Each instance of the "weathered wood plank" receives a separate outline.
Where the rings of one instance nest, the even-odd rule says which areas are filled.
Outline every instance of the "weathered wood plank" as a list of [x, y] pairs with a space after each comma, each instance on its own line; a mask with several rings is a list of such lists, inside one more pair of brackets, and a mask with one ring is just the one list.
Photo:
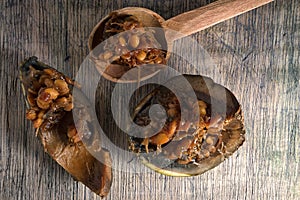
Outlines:
[[[296, 0], [287, 0], [273, 3], [217, 25], [192, 36], [208, 52], [215, 64], [213, 69], [194, 70], [188, 65], [178, 65], [186, 62], [177, 59], [171, 60], [169, 64], [182, 73], [202, 73], [210, 76], [217, 82], [227, 87], [235, 93], [244, 110], [247, 135], [245, 144], [230, 158], [216, 168], [200, 176], [187, 178], [166, 177], [142, 167], [142, 173], [128, 173], [115, 170], [113, 184], [108, 199], [217, 199], [221, 197], [225, 199], [299, 199], [300, 192], [300, 79], [299, 47], [300, 41], [300, 2]], [[25, 110], [24, 101], [21, 93], [17, 67], [24, 58], [33, 55], [71, 76], [75, 75], [88, 52], [87, 43], [89, 34], [95, 24], [110, 11], [128, 6], [142, 6], [153, 10], [167, 18], [212, 2], [203, 0], [199, 1], [190, 0], [144, 1], [139, 0], [125, 1], [118, 0], [110, 1], [83, 1], [75, 0], [67, 1], [55, 0], [37, 1], [33, 0], [25, 1], [0, 1], [0, 64], [1, 90], [0, 175], [0, 199], [100, 199], [79, 183], [73, 181], [71, 177], [44, 152], [40, 143], [34, 134], [31, 124], [24, 119]], [[111, 116], [100, 115], [101, 125], [112, 134], [111, 139], [121, 145], [126, 145], [126, 139], [119, 140], [116, 135], [120, 132], [111, 121]], [[113, 86], [109, 81], [103, 81], [100, 94], [112, 93]], [[100, 108], [105, 112], [110, 110], [109, 96], [102, 96], [99, 100], [104, 106]], [[127, 169], [129, 165], [114, 160], [115, 167]], [[187, 48], [191, 56], [198, 56], [194, 47]], [[186, 48], [179, 40], [175, 46]]]

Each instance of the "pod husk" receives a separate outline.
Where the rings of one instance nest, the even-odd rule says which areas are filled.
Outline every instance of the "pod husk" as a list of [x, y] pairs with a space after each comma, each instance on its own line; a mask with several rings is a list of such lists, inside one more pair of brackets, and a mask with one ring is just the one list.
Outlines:
[[[82, 141], [75, 143], [69, 140], [67, 133], [69, 126], [74, 126], [75, 122], [73, 117], [72, 110], [68, 111], [58, 110], [56, 114], [61, 116], [58, 120], [54, 122], [50, 127], [46, 127], [46, 122], [51, 120], [44, 114], [44, 123], [36, 130], [36, 134], [40, 139], [45, 151], [76, 180], [81, 182], [94, 192], [104, 198], [109, 192], [112, 181], [112, 174], [110, 153], [106, 150], [97, 145], [92, 145], [88, 148], [97, 154], [97, 158], [93, 156]], [[21, 84], [25, 98], [27, 100], [28, 90], [32, 81], [32, 77], [30, 77], [30, 69], [40, 70], [49, 69], [53, 70], [57, 73], [61, 73], [53, 68], [43, 63], [38, 61], [36, 57], [30, 57], [21, 64], [20, 73]], [[79, 99], [76, 100], [77, 104], [73, 109], [78, 109], [81, 111], [85, 110], [85, 111], [89, 110], [89, 101], [81, 91], [77, 88], [70, 85], [68, 86], [77, 92]], [[91, 120], [96, 119], [88, 115], [92, 112], [81, 112], [83, 115], [79, 117], [89, 123], [94, 124]], [[98, 140], [95, 144], [100, 144], [100, 140], [97, 133], [93, 132], [92, 141]], [[27, 110], [30, 108], [29, 104], [26, 100]], [[93, 130], [86, 130], [88, 131], [95, 131], [93, 125], [91, 125]], [[67, 77], [63, 76], [66, 81]]]
[[[220, 153], [216, 153], [204, 159], [197, 163], [180, 164], [168, 159], [160, 153], [148, 154], [141, 148], [138, 154], [143, 164], [161, 174], [172, 176], [192, 176], [201, 174], [217, 166], [236, 151], [243, 143], [245, 139], [244, 134], [245, 134], [243, 116], [241, 111], [241, 107], [235, 96], [226, 88], [214, 82], [210, 78], [198, 75], [182, 75], [188, 81], [195, 93], [198, 99], [210, 104], [212, 101], [221, 103], [219, 105], [226, 105], [226, 113], [224, 113], [225, 120], [223, 121], [224, 129], [222, 132], [223, 141], [227, 151]], [[160, 86], [144, 98], [135, 108], [132, 115], [134, 120], [143, 109], [152, 105], [151, 101], [156, 103], [155, 99], [159, 98], [158, 95], [164, 94], [165, 88], [166, 87]], [[170, 85], [176, 85], [179, 91], [183, 92], [186, 88], [181, 86], [181, 77], [176, 77], [167, 82]], [[243, 126], [237, 130], [239, 133], [234, 135], [230, 127], [232, 122], [239, 122]], [[136, 144], [137, 138], [131, 137], [129, 141], [131, 146]], [[219, 111], [218, 105], [217, 104], [215, 110]]]

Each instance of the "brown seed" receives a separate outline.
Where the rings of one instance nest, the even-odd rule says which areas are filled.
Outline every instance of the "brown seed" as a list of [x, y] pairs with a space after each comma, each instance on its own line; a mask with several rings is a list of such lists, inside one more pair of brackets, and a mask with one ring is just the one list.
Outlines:
[[80, 141], [81, 141], [81, 139], [80, 135], [79, 135], [77, 130], [75, 126], [73, 125], [74, 126], [69, 126], [68, 128], [67, 135], [70, 139], [72, 142], [76, 143]]
[[112, 52], [105, 52], [103, 55], [103, 59], [106, 60], [107, 60], [112, 57]]
[[53, 87], [54, 83], [53, 80], [49, 79], [51, 78], [47, 78], [45, 79], [44, 80], [44, 84], [48, 87]]
[[42, 110], [38, 113], [37, 118], [38, 118], [42, 119], [44, 116], [45, 112], [46, 111]]
[[136, 56], [137, 59], [141, 61], [142, 61], [146, 58], [147, 54], [147, 53], [141, 50], [141, 52], [140, 50]]
[[53, 77], [58, 73], [53, 69], [48, 68], [43, 70], [44, 72], [52, 77]]
[[64, 108], [64, 109], [69, 106], [69, 101], [66, 97], [62, 97], [58, 99], [52, 104], [52, 108], [55, 110], [62, 108]]
[[129, 53], [130, 55], [130, 51], [126, 48], [122, 48], [121, 52], [122, 54], [123, 55]]
[[204, 155], [200, 153], [200, 154], [197, 155], [197, 162], [200, 162], [204, 157]]
[[198, 104], [199, 108], [207, 108], [207, 106], [205, 102], [200, 100], [199, 99]]
[[241, 129], [243, 125], [242, 125], [240, 120], [235, 119], [231, 120], [227, 125], [226, 124], [224, 128], [227, 130], [236, 130]]
[[53, 100], [54, 100], [58, 97], [59, 93], [56, 89], [52, 88], [46, 88], [44, 91], [44, 93], [48, 93], [50, 95], [50, 99]]
[[201, 116], [205, 116], [207, 114], [206, 110], [207, 106], [206, 103], [200, 100], [199, 102], [198, 100], [199, 111]]
[[38, 106], [34, 106], [29, 109], [31, 109], [37, 112], [38, 111], [40, 111], [40, 108], [36, 107]]
[[134, 48], [138, 47], [138, 46], [140, 42], [140, 40], [138, 36], [134, 34], [135, 35], [133, 35], [129, 38], [129, 42], [130, 46]]
[[241, 132], [238, 130], [233, 130], [232, 132], [231, 130], [230, 138], [233, 139], [237, 139], [241, 137]]
[[45, 80], [45, 79], [49, 79], [51, 77], [47, 74], [44, 74], [40, 76], [39, 81], [40, 84], [44, 84]]
[[67, 135], [70, 139], [71, 138], [75, 136], [76, 134], [77, 136], [77, 131], [75, 127], [76, 126], [69, 126], [68, 128]]
[[54, 102], [60, 107], [65, 107], [68, 103], [68, 99], [66, 97], [62, 97], [58, 99]]
[[210, 152], [208, 150], [204, 149], [203, 151], [202, 149], [202, 153], [205, 157], [209, 157], [210, 156]]
[[101, 54], [99, 54], [97, 58], [96, 57], [94, 61], [100, 60], [104, 60], [104, 54], [102, 52]]
[[126, 42], [125, 38], [121, 36], [120, 38], [119, 36], [119, 41], [120, 45], [124, 47], [125, 45], [126, 47]]
[[120, 57], [123, 59], [127, 60], [131, 58], [130, 53], [131, 52], [128, 52], [124, 54]]
[[210, 153], [215, 153], [216, 151], [216, 147], [214, 146], [209, 146], [208, 149]]
[[120, 59], [120, 56], [114, 56], [109, 60], [113, 61], [117, 61], [116, 60]]
[[65, 106], [64, 110], [67, 111], [71, 111], [73, 109], [74, 105], [71, 101], [70, 103]]
[[153, 61], [157, 64], [161, 64], [163, 61], [164, 60], [160, 57], [158, 57]]
[[50, 106], [51, 99], [50, 98], [50, 94], [48, 93], [43, 92], [38, 96], [37, 100], [37, 104], [39, 108], [44, 109], [48, 109]]
[[54, 81], [55, 89], [58, 91], [60, 95], [64, 95], [68, 93], [69, 93], [69, 89], [68, 85], [64, 80], [58, 79]]
[[214, 142], [213, 138], [210, 136], [208, 136], [205, 141], [207, 141], [205, 142], [209, 145], [212, 145]]
[[205, 108], [199, 108], [199, 111], [201, 116], [205, 116], [207, 113]]
[[77, 135], [75, 135], [72, 139], [73, 143], [77, 143], [81, 141], [82, 141], [82, 139], [78, 133]]
[[68, 103], [65, 105], [64, 110], [67, 111], [71, 111], [73, 109], [74, 105], [72, 100], [72, 96], [70, 93], [67, 99]]
[[35, 120], [37, 116], [36, 113], [36, 111], [32, 109], [30, 109], [26, 111], [26, 118], [29, 120]]
[[48, 109], [50, 106], [50, 102], [51, 104], [52, 100], [57, 98], [59, 94], [54, 88], [48, 88], [44, 89], [41, 89], [38, 96], [37, 101], [37, 105], [42, 109]]

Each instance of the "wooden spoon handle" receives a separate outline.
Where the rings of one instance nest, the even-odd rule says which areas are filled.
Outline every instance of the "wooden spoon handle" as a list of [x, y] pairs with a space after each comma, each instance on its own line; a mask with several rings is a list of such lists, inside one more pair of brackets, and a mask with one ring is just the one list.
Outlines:
[[[216, 24], [251, 10], [271, 2], [275, 0], [219, 0], [208, 5], [176, 16], [164, 22], [163, 23], [164, 28], [173, 30], [171, 34], [169, 31], [168, 38], [169, 41], [173, 41], [182, 37], [187, 36], [205, 29]], [[179, 32], [178, 34], [174, 34], [175, 32]]]

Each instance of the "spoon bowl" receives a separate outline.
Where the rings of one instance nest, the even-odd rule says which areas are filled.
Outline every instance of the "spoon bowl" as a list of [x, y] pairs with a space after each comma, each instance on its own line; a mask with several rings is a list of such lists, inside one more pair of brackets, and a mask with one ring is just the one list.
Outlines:
[[88, 43], [89, 50], [91, 51], [104, 40], [103, 35], [105, 25], [110, 18], [115, 15], [119, 16], [122, 15], [126, 16], [126, 15], [130, 16], [134, 16], [138, 19], [142, 19], [143, 26], [146, 27], [157, 27], [162, 28], [162, 24], [163, 24], [165, 20], [159, 15], [151, 10], [145, 8], [137, 7], [127, 7], [122, 9], [116, 10], [112, 12], [103, 18], [93, 29], [90, 35]]
[[[183, 13], [170, 19], [166, 20], [158, 14], [151, 10], [139, 7], [128, 7], [118, 10], [112, 12], [101, 20], [93, 29], [90, 35], [88, 43], [89, 50], [92, 52], [99, 44], [105, 40], [104, 35], [106, 23], [114, 16], [133, 16], [141, 22], [144, 27], [152, 27], [163, 28], [162, 32], [155, 34], [160, 36], [158, 42], [163, 45], [167, 45], [167, 50], [173, 49], [172, 48], [173, 41], [200, 31], [221, 22], [234, 17], [251, 10], [271, 2], [275, 0], [247, 0], [243, 1], [237, 0], [219, 0], [212, 3], [194, 10]], [[117, 76], [117, 74], [124, 69], [122, 65], [113, 66], [115, 70], [110, 70], [110, 74], [105, 72], [109, 65], [104, 67], [97, 67], [96, 63], [97, 70], [107, 79], [114, 82], [137, 82], [154, 76], [157, 72], [155, 69], [149, 74], [143, 77], [137, 76], [132, 76], [132, 78], [126, 79], [122, 79]], [[166, 61], [169, 57], [169, 53], [165, 53]]]

